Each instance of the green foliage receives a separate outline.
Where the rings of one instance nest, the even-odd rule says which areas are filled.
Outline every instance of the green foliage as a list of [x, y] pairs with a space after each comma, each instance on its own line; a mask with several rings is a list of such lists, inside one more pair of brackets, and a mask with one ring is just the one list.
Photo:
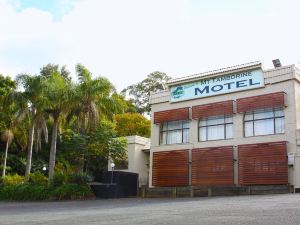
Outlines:
[[29, 183], [37, 185], [46, 185], [48, 183], [48, 179], [45, 175], [38, 171], [37, 172], [31, 173], [29, 179]]
[[116, 137], [116, 132], [114, 124], [110, 122], [104, 121], [106, 122], [101, 122], [99, 126], [96, 128], [95, 132], [92, 133], [90, 139], [90, 143], [88, 146], [89, 155], [92, 156], [96, 156], [105, 158], [106, 160], [110, 158], [115, 159], [121, 159], [126, 157], [127, 147], [127, 139], [123, 137]]
[[128, 146], [127, 139], [124, 137], [118, 137], [111, 139], [111, 140], [109, 144], [109, 157], [114, 160], [123, 160], [127, 159], [127, 144]]
[[92, 197], [93, 195], [89, 186], [85, 185], [67, 184], [55, 188], [45, 185], [22, 184], [20, 185], [0, 185], [0, 200], [28, 201], [45, 200], [65, 200], [84, 199]]
[[46, 186], [24, 184], [23, 184], [21, 185], [17, 185], [3, 186], [5, 185], [0, 186], [0, 200], [14, 200], [21, 201], [44, 200], [49, 199], [50, 193], [49, 188]]
[[21, 176], [17, 174], [13, 175], [10, 175], [6, 176], [2, 179], [2, 183], [5, 185], [16, 185], [23, 184], [25, 180], [24, 177]]
[[59, 159], [59, 161], [56, 165], [55, 168], [55, 172], [58, 173], [63, 173], [68, 175], [69, 174], [73, 174], [76, 170], [76, 168], [72, 165], [71, 165], [69, 161], [63, 159]]
[[7, 94], [8, 94], [15, 90], [16, 86], [15, 82], [9, 77], [8, 76], [6, 77], [1, 74], [0, 75], [0, 100], [2, 96], [7, 96]]
[[54, 175], [51, 185], [52, 183], [52, 186], [57, 187], [65, 184], [68, 180], [68, 175], [64, 173], [58, 172], [57, 171]]
[[149, 101], [151, 92], [155, 92], [160, 91], [166, 89], [166, 82], [172, 78], [168, 76], [165, 73], [157, 71], [155, 71], [148, 75], [147, 78], [140, 82], [136, 84], [130, 85], [121, 92], [125, 95], [129, 95], [132, 101], [136, 107], [137, 108], [137, 112], [143, 114], [145, 113], [150, 114], [150, 106]]
[[[81, 174], [83, 171], [95, 177], [107, 168], [107, 158], [113, 158], [117, 162], [126, 159], [127, 141], [121, 137], [121, 127], [117, 133], [114, 115], [126, 112], [136, 112], [135, 103], [131, 100], [126, 100], [125, 96], [118, 94], [112, 83], [105, 77], [94, 77], [88, 69], [80, 64], [76, 65], [76, 73], [79, 83], [71, 82], [70, 74], [65, 68], [55, 64], [49, 64], [41, 68], [39, 75], [19, 74], [14, 81], [7, 77], [0, 75], [0, 133], [2, 137], [0, 144], [0, 168], [7, 174], [26, 174], [29, 184], [34, 185], [41, 185], [47, 182], [44, 175], [37, 171], [42, 171], [43, 165], [47, 166], [47, 172], [52, 179], [54, 170], [57, 175], [54, 182], [55, 186], [63, 185], [70, 181], [77, 183], [86, 183], [89, 179], [87, 175]], [[128, 130], [128, 136], [136, 129], [138, 135], [148, 136], [147, 122], [137, 116], [128, 120], [142, 128]], [[48, 127], [52, 128], [52, 134], [48, 135]], [[48, 144], [48, 138], [53, 138], [52, 142]], [[7, 146], [8, 146], [8, 155], [4, 154]], [[49, 148], [51, 153], [49, 158]]]
[[76, 73], [80, 84], [76, 88], [76, 100], [77, 104], [74, 110], [74, 114], [77, 114], [80, 125], [80, 133], [85, 134], [94, 131], [100, 119], [111, 119], [114, 113], [118, 113], [123, 112], [126, 102], [121, 99], [115, 92], [115, 88], [111, 82], [106, 78], [101, 76], [94, 79], [92, 79], [91, 72], [87, 68], [80, 64], [76, 64]]
[[80, 199], [84, 199], [88, 198], [92, 196], [92, 193], [90, 187], [87, 185], [68, 184], [65, 184], [55, 189], [52, 193], [52, 195], [55, 199], [60, 200], [64, 200], [68, 199], [69, 200]]
[[11, 171], [14, 173], [20, 174], [24, 174], [25, 170], [25, 166], [26, 160], [24, 157], [20, 156], [20, 154], [16, 155], [17, 154], [9, 154], [7, 160], [7, 164], [9, 165], [9, 169], [7, 168], [6, 168], [8, 172]]
[[116, 127], [117, 135], [122, 137], [126, 136], [137, 135], [145, 137], [150, 137], [151, 124], [150, 120], [146, 119], [143, 115], [136, 113], [127, 113], [123, 114], [119, 114], [115, 116], [116, 122]]
[[69, 182], [72, 183], [80, 185], [86, 184], [93, 181], [93, 177], [86, 173], [78, 173], [71, 175], [69, 178]]
[[63, 132], [61, 136], [62, 138], [62, 143], [58, 146], [61, 151], [61, 155], [65, 158], [72, 162], [72, 161], [76, 163], [79, 160], [83, 158], [86, 151], [89, 139], [89, 136], [78, 133], [70, 129], [67, 129], [67, 130]]
[[50, 64], [50, 63], [45, 66], [43, 66], [40, 70], [40, 72], [41, 76], [48, 77], [49, 77], [54, 73], [60, 73], [63, 78], [67, 81], [70, 82], [71, 80], [70, 73], [66, 68], [66, 66], [62, 66], [60, 69], [58, 64]]

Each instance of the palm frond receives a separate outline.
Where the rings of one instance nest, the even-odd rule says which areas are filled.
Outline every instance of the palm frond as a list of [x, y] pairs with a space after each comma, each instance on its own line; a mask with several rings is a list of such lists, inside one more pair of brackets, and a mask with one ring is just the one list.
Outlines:
[[8, 143], [9, 146], [12, 142], [14, 138], [14, 134], [13, 134], [12, 130], [8, 129], [4, 131], [1, 135], [1, 140], [4, 142]]
[[82, 65], [83, 64], [78, 63], [75, 67], [76, 72], [78, 77], [78, 79], [80, 83], [84, 83], [90, 81], [91, 79], [91, 73], [87, 68]]

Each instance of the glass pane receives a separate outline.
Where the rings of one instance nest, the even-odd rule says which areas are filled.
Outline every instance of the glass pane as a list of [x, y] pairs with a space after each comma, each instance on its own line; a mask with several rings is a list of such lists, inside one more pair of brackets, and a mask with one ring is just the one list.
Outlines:
[[253, 120], [253, 112], [249, 112], [245, 113], [244, 121], [245, 120]]
[[285, 123], [284, 118], [276, 118], [275, 121], [275, 129], [276, 133], [284, 133], [285, 131]]
[[225, 118], [225, 122], [228, 123], [233, 123], [233, 117], [231, 116], [226, 116]]
[[226, 138], [224, 136], [225, 131], [224, 129], [224, 125], [216, 125], [218, 126], [213, 126], [207, 127], [208, 137], [207, 139], [210, 140], [215, 140], [222, 139]]
[[183, 129], [183, 143], [188, 143], [189, 141], [189, 129], [185, 129], [184, 131]]
[[205, 127], [201, 128], [199, 130], [200, 141], [206, 141], [206, 132], [207, 128]]
[[253, 122], [252, 121], [250, 122], [245, 122], [244, 124], [245, 126], [244, 125], [245, 133], [245, 137], [253, 136]]
[[205, 119], [201, 119], [199, 122], [199, 126], [206, 126], [207, 124], [207, 120]]
[[272, 119], [268, 119], [264, 120], [259, 120], [254, 122], [254, 128], [255, 136], [257, 135], [261, 135], [274, 134], [274, 120]]
[[167, 122], [166, 122], [162, 124], [162, 130], [165, 131], [167, 130]]
[[183, 121], [182, 120], [182, 124], [183, 128], [189, 128], [189, 121], [187, 120]]
[[225, 121], [223, 114], [222, 116], [219, 116], [209, 117], [207, 121], [207, 125], [223, 124], [224, 124], [224, 120]]
[[182, 121], [171, 121], [173, 122], [168, 122], [168, 130], [181, 129], [182, 127]]
[[169, 131], [167, 137], [167, 144], [171, 144], [182, 143], [182, 130], [178, 130], [180, 131]]
[[161, 144], [166, 144], [166, 132], [162, 132], [161, 137]]
[[266, 109], [264, 110], [260, 110], [254, 111], [254, 119], [259, 119], [270, 118], [274, 117], [274, 113], [272, 109]]
[[275, 110], [275, 117], [277, 117], [284, 116], [284, 112], [283, 109], [278, 108], [276, 109]]
[[230, 139], [233, 138], [233, 124], [227, 124], [226, 127], [226, 139]]

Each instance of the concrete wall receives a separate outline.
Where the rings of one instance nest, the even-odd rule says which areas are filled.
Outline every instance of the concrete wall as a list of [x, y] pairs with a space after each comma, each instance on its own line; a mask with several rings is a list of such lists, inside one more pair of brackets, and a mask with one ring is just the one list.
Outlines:
[[[297, 138], [296, 134], [296, 130], [300, 128], [300, 72], [293, 65], [264, 71], [265, 87], [261, 88], [226, 94], [203, 98], [180, 102], [174, 103], [169, 103], [169, 92], [165, 91], [151, 95], [152, 113], [151, 141], [150, 158], [150, 163], [149, 186], [152, 187], [152, 158], [153, 152], [174, 150], [199, 148], [221, 146], [247, 144], [266, 142], [286, 141], [288, 142], [287, 146], [288, 152], [293, 152], [297, 155], [294, 167], [289, 167], [289, 183], [300, 188], [300, 160], [300, 152], [296, 142]], [[237, 113], [233, 115], [234, 131], [234, 139], [212, 141], [198, 142], [198, 120], [190, 120], [190, 138], [189, 143], [185, 144], [165, 145], [160, 145], [159, 140], [160, 126], [153, 123], [154, 112], [185, 107], [189, 107], [228, 100], [235, 100], [239, 98], [248, 97], [271, 93], [278, 92], [282, 91], [286, 93], [286, 106], [284, 110], [285, 116], [285, 133], [283, 134], [270, 135], [251, 137], [243, 137], [243, 114], [239, 114]], [[237, 171], [234, 175], [235, 185], [238, 181]], [[235, 147], [234, 152], [234, 158], [237, 159], [237, 150]], [[234, 165], [237, 169], [237, 160]]]
[[[120, 171], [138, 173], [139, 175], [139, 184], [140, 186], [147, 185], [148, 181], [149, 154], [150, 140], [149, 138], [146, 138], [138, 136], [128, 136], [127, 138], [126, 136], [128, 143], [128, 169], [120, 170], [114, 170], [116, 171]], [[108, 163], [108, 170], [111, 171], [110, 163]]]

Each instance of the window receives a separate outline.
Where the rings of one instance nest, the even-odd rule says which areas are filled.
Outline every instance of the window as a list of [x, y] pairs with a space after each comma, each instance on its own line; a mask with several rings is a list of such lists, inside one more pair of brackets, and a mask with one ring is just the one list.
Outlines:
[[254, 136], [285, 133], [284, 132], [284, 122], [284, 113], [282, 108], [273, 108], [269, 109], [257, 110], [245, 113], [244, 118], [244, 135], [245, 137]]
[[224, 115], [220, 116], [214, 116], [199, 120], [199, 140], [202, 141], [215, 140], [228, 139], [233, 138], [233, 120], [232, 116], [227, 116]]
[[162, 124], [161, 125], [160, 144], [169, 144], [188, 143], [189, 141], [189, 121], [185, 120], [178, 121], [166, 122]]

